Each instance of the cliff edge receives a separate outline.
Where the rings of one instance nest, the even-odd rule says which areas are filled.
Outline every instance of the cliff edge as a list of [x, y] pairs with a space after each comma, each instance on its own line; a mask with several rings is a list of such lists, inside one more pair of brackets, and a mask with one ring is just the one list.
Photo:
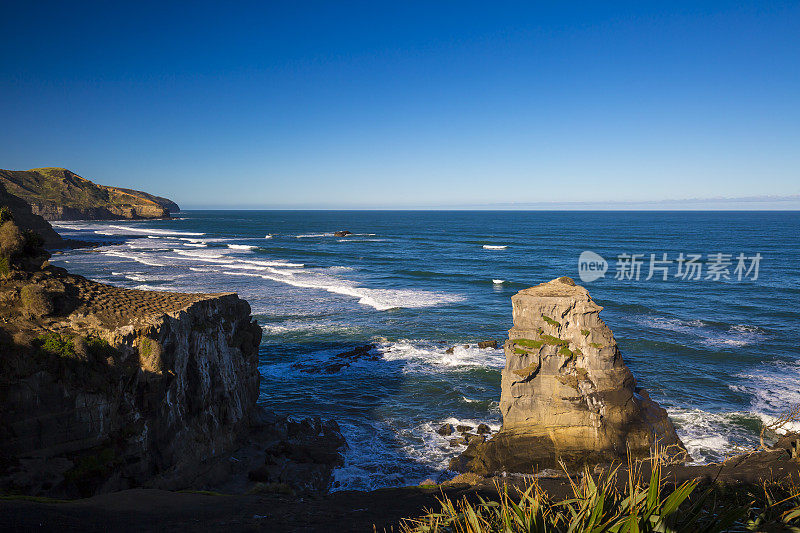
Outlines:
[[47, 256], [35, 234], [5, 214], [0, 222], [0, 492], [67, 497], [85, 496], [136, 487], [248, 490], [258, 483], [282, 484], [294, 490], [324, 491], [330, 483], [332, 469], [341, 463], [344, 441], [335, 423], [312, 419], [297, 422], [270, 414], [257, 405], [259, 394], [258, 352], [262, 331], [251, 315], [249, 304], [233, 293], [195, 294], [130, 290], [94, 282], [47, 264]]
[[139, 191], [96, 184], [64, 168], [50, 167], [24, 171], [0, 170], [0, 182], [8, 193], [18, 197], [30, 204], [33, 214], [41, 216], [47, 220], [121, 219], [164, 218], [181, 209], [171, 200]]
[[535, 469], [558, 467], [560, 460], [570, 466], [626, 460], [628, 452], [634, 457], [647, 457], [656, 443], [675, 456], [685, 455], [685, 451], [666, 412], [639, 387], [623, 360], [612, 332], [598, 315], [603, 308], [594, 302], [586, 289], [577, 285], [569, 278], [563, 277], [521, 291], [512, 297], [514, 324], [504, 345], [506, 364], [502, 372], [500, 409], [503, 417], [503, 427], [490, 441], [471, 444], [463, 454], [451, 462], [451, 469], [487, 475], [502, 472], [530, 473]]

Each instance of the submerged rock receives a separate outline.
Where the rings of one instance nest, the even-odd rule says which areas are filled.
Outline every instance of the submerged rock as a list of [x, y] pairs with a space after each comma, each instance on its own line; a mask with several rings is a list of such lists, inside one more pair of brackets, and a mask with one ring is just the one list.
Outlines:
[[317, 361], [313, 362], [297, 362], [292, 365], [293, 368], [306, 373], [326, 373], [331, 374], [336, 373], [349, 366], [353, 363], [360, 360], [375, 361], [381, 357], [375, 344], [366, 344], [334, 355], [327, 361], [321, 362]]
[[352, 234], [352, 232], [345, 230], [342, 230], [334, 232], [334, 236], [337, 237], [344, 237]]
[[529, 473], [533, 469], [557, 467], [560, 459], [572, 466], [626, 459], [628, 451], [635, 457], [648, 456], [655, 444], [668, 448], [668, 453], [685, 457], [685, 451], [666, 412], [640, 388], [624, 362], [611, 331], [599, 317], [602, 307], [595, 303], [584, 288], [576, 285], [570, 278], [559, 278], [519, 292], [512, 299], [514, 325], [504, 346], [506, 359], [501, 382], [501, 408], [503, 427], [490, 441], [473, 444], [459, 457], [451, 462], [450, 468], [459, 471], [472, 471], [484, 475], [503, 471]]

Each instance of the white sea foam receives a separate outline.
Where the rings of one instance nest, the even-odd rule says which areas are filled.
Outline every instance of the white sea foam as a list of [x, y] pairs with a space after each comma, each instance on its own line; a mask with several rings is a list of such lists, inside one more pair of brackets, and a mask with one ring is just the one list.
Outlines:
[[493, 284], [503, 284], [505, 280], [499, 279], [494, 279], [492, 280]]
[[158, 229], [143, 228], [128, 226], [110, 225], [109, 228], [111, 228], [127, 232], [144, 233], [151, 235], [185, 236], [202, 236], [206, 233], [198, 232], [184, 232], [172, 230]]
[[502, 370], [505, 364], [503, 349], [480, 349], [475, 345], [464, 345], [460, 344], [453, 347], [453, 353], [448, 354], [446, 345], [436, 344], [425, 341], [402, 340], [397, 342], [382, 343], [379, 347], [385, 361], [405, 361], [404, 372], [424, 372], [437, 371], [444, 367], [456, 368], [461, 367], [488, 367]]
[[212, 251], [200, 250], [195, 251], [178, 249], [172, 249], [173, 252], [183, 256], [204, 260], [214, 259], [213, 260], [221, 259], [225, 256], [223, 254], [216, 251]]
[[699, 409], [682, 409], [668, 409], [669, 415], [675, 424], [677, 432], [690, 455], [694, 464], [701, 464], [709, 462], [718, 462], [731, 455], [753, 449], [758, 443], [758, 436], [748, 427], [758, 420], [758, 415], [747, 412], [711, 412]]
[[658, 317], [652, 316], [634, 317], [633, 321], [647, 327], [686, 334], [694, 337], [702, 344], [709, 346], [727, 346], [740, 347], [759, 342], [764, 337], [764, 331], [756, 326], [743, 325], [721, 326], [710, 324], [702, 320], [696, 319], [687, 321], [674, 318]]
[[315, 321], [299, 320], [290, 320], [279, 323], [262, 324], [262, 329], [266, 335], [280, 335], [288, 333], [295, 333], [308, 332], [309, 334], [332, 333], [339, 333], [351, 335], [359, 332], [361, 328], [346, 324], [328, 322], [316, 320]]
[[228, 244], [227, 247], [231, 249], [238, 250], [252, 250], [258, 247], [254, 245]]
[[490, 250], [502, 250], [507, 248], [509, 246], [505, 245], [482, 245], [483, 249]]
[[185, 246], [190, 247], [207, 247], [207, 244], [203, 243], [187, 242], [182, 244]]
[[296, 236], [296, 238], [313, 238], [324, 237], [333, 236], [333, 233], [315, 233], [311, 234], [301, 234]]
[[268, 234], [266, 235], [265, 235], [264, 239], [272, 239], [273, 237], [273, 235], [272, 234]]
[[103, 250], [99, 252], [104, 255], [127, 259], [135, 261], [145, 265], [151, 266], [162, 267], [167, 265], [153, 260], [146, 257], [142, 254], [126, 253], [114, 250]]
[[258, 266], [273, 267], [300, 268], [304, 267], [304, 263], [293, 263], [285, 261], [279, 260], [268, 261], [260, 260], [248, 260], [242, 259], [238, 262], [245, 264], [249, 264]]
[[[751, 397], [751, 408], [753, 413], [766, 423], [773, 421], [775, 417], [788, 411], [792, 406], [800, 404], [800, 361], [787, 362], [782, 361], [771, 363], [763, 363], [751, 372], [740, 374], [736, 377], [742, 380], [739, 384], [730, 386], [735, 390], [748, 393]], [[795, 430], [800, 430], [800, 424], [793, 424], [786, 427]]]

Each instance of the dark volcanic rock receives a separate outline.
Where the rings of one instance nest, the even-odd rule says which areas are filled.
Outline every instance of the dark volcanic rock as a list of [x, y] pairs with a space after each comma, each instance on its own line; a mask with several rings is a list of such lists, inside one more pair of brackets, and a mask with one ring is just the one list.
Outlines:
[[437, 430], [438, 434], [442, 435], [443, 436], [448, 436], [452, 434], [454, 430], [453, 425], [448, 423], [449, 424], [444, 424]]
[[352, 232], [345, 230], [339, 230], [341, 231], [336, 231], [334, 234], [335, 237], [344, 237], [352, 234]]
[[330, 360], [326, 361], [308, 362], [302, 362], [294, 363], [291, 367], [306, 373], [326, 373], [330, 374], [338, 372], [359, 360], [365, 360], [374, 361], [379, 359], [380, 355], [376, 351], [376, 346], [373, 344], [367, 344], [332, 356]]
[[485, 341], [479, 342], [477, 346], [481, 349], [490, 348], [496, 349], [497, 347], [497, 343], [496, 339], [491, 341]]
[[491, 429], [488, 425], [484, 423], [480, 423], [477, 428], [477, 430], [476, 430], [478, 434], [487, 434], [491, 433]]
[[329, 485], [333, 469], [343, 464], [343, 456], [341, 452], [347, 446], [336, 421], [323, 421], [318, 417], [303, 420], [299, 422], [285, 421], [267, 435], [272, 440], [266, 447], [263, 463], [248, 472], [248, 478], [254, 482], [283, 484], [302, 492], [314, 492], [325, 491]]

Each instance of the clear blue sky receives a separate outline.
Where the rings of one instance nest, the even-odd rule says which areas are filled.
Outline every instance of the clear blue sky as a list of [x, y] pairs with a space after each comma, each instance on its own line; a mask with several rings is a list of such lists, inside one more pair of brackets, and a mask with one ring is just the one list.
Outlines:
[[592, 202], [799, 194], [800, 190], [800, 2], [525, 3], [471, 2], [179, 2], [17, 2], [0, 5], [0, 118], [0, 168], [20, 169], [61, 165], [100, 183], [138, 188], [171, 197], [185, 207], [395, 207], [565, 201]]

